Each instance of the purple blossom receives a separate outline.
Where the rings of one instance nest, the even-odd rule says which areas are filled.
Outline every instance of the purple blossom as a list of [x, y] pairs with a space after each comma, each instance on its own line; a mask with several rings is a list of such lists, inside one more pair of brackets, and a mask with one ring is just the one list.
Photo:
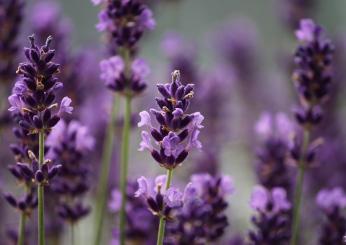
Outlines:
[[290, 237], [290, 216], [291, 204], [287, 199], [286, 192], [283, 188], [275, 187], [271, 190], [269, 190], [264, 187], [260, 186], [256, 186], [253, 191], [251, 197], [250, 206], [256, 211], [256, 215], [253, 216], [251, 220], [255, 227], [254, 229], [249, 232], [250, 244], [285, 244], [289, 241]]
[[228, 220], [225, 211], [228, 205], [226, 198], [234, 192], [234, 187], [232, 179], [228, 176], [214, 177], [208, 174], [196, 174], [191, 176], [191, 182], [186, 186], [183, 197], [184, 206], [177, 210], [177, 217], [174, 222], [170, 223], [168, 228], [167, 241], [171, 241], [174, 244], [204, 244], [208, 243], [213, 244], [223, 235], [225, 230], [228, 225]]
[[110, 85], [116, 80], [120, 78], [120, 76], [124, 69], [124, 64], [123, 59], [119, 56], [114, 56], [107, 59], [101, 61], [100, 64], [101, 73], [100, 77], [104, 82], [105, 80], [106, 85]]
[[[174, 187], [171, 187], [167, 189], [165, 188], [166, 182], [166, 175], [160, 175], [155, 178], [155, 180], [148, 179], [142, 176], [137, 181], [138, 185], [138, 189], [134, 194], [135, 197], [140, 197], [146, 201], [150, 211], [155, 215], [169, 217], [172, 209], [181, 208], [184, 204], [183, 199], [184, 201], [184, 194], [178, 189]], [[184, 192], [189, 188], [188, 184]]]
[[316, 26], [314, 22], [310, 19], [305, 19], [301, 20], [299, 29], [295, 32], [297, 39], [302, 42], [311, 42], [320, 34], [321, 28]]
[[321, 190], [318, 194], [316, 199], [316, 203], [317, 203], [319, 207], [327, 212], [331, 212], [336, 208], [340, 209], [344, 209], [346, 206], [346, 196], [344, 192], [340, 187], [335, 187], [337, 188], [329, 189], [331, 190], [325, 189]]
[[58, 114], [61, 118], [64, 114], [64, 113], [69, 114], [71, 114], [73, 110], [73, 107], [71, 106], [72, 100], [68, 97], [67, 96], [63, 98], [61, 102], [60, 107]]
[[[158, 84], [158, 89], [163, 98], [157, 98], [156, 100], [161, 110], [150, 109], [150, 113], [146, 111], [140, 112], [140, 120], [137, 127], [143, 127], [147, 129], [141, 132], [142, 139], [139, 150], [148, 150], [159, 164], [167, 168], [174, 168], [180, 164], [187, 156], [189, 151], [193, 148], [200, 149], [202, 146], [198, 138], [204, 117], [199, 112], [188, 114], [186, 112], [188, 108], [189, 102], [193, 95], [193, 84], [183, 85], [180, 81], [180, 73], [176, 71], [172, 74], [173, 78], [171, 84]], [[151, 115], [155, 117], [156, 123], [152, 122]], [[150, 141], [152, 136], [154, 144]]]
[[270, 211], [274, 215], [281, 212], [282, 211], [286, 211], [290, 209], [291, 205], [287, 199], [286, 193], [284, 189], [279, 187], [275, 188], [274, 188], [270, 191], [269, 191], [265, 188], [261, 186], [256, 186], [253, 191], [251, 197], [250, 206], [255, 210], [262, 212], [267, 212], [268, 210], [268, 206], [271, 202], [272, 207]]
[[108, 207], [110, 211], [114, 212], [118, 212], [120, 210], [121, 204], [121, 194], [119, 190], [115, 189], [111, 192], [111, 199], [108, 204]]

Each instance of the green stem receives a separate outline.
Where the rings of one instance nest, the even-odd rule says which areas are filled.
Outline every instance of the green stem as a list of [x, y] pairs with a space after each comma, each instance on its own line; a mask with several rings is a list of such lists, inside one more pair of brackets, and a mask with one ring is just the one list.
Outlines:
[[96, 218], [95, 222], [96, 226], [96, 232], [94, 244], [97, 245], [101, 244], [103, 220], [104, 218], [105, 209], [107, 198], [107, 187], [109, 179], [109, 174], [111, 165], [111, 161], [113, 149], [115, 130], [116, 119], [119, 107], [118, 95], [114, 95], [111, 114], [105, 134], [105, 138], [103, 146], [103, 151], [101, 165], [101, 172], [99, 178], [98, 186], [99, 188], [97, 193], [96, 206], [95, 208]]
[[[44, 188], [43, 184], [38, 184], [38, 233], [38, 244], [40, 245], [44, 245], [45, 243], [45, 234], [44, 215]], [[41, 168], [44, 162], [44, 132], [40, 130], [39, 135], [39, 164], [40, 168]]]
[[297, 177], [296, 182], [294, 197], [293, 217], [292, 226], [292, 233], [290, 245], [295, 245], [297, 244], [298, 232], [300, 220], [300, 209], [302, 196], [304, 179], [305, 169], [305, 156], [308, 149], [310, 138], [310, 131], [307, 129], [304, 130], [303, 140], [303, 144], [301, 149], [300, 158], [298, 164], [298, 173]]
[[25, 230], [26, 216], [25, 212], [21, 212], [19, 227], [18, 232], [18, 240], [17, 245], [24, 245], [25, 237]]
[[125, 109], [124, 122], [122, 136], [121, 153], [120, 178], [121, 200], [121, 206], [119, 216], [119, 222], [120, 240], [120, 244], [123, 245], [125, 244], [125, 240], [126, 212], [126, 197], [127, 199], [126, 192], [127, 180], [128, 170], [129, 148], [130, 133], [131, 113], [131, 98], [128, 94], [126, 97]]
[[74, 245], [75, 243], [75, 234], [74, 230], [75, 226], [74, 228], [74, 223], [71, 223], [71, 245]]
[[[163, 245], [165, 229], [166, 220], [164, 216], [162, 215], [161, 214], [160, 219], [158, 231], [157, 240], [157, 245]], [[167, 176], [165, 189], [167, 190], [170, 186], [173, 174], [173, 169], [168, 169], [167, 172]]]

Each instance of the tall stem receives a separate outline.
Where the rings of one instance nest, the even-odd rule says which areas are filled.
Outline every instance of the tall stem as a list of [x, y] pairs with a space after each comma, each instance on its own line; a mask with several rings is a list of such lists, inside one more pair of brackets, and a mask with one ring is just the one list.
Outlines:
[[101, 244], [102, 234], [102, 229], [105, 210], [106, 203], [107, 199], [107, 184], [108, 186], [110, 168], [113, 149], [115, 130], [115, 123], [119, 107], [119, 103], [118, 96], [114, 95], [111, 114], [105, 134], [105, 140], [104, 140], [102, 157], [101, 166], [101, 172], [99, 178], [98, 186], [99, 188], [97, 194], [96, 205], [95, 209], [96, 217], [96, 232], [94, 244], [97, 245]]
[[24, 245], [25, 237], [25, 230], [26, 216], [25, 212], [21, 212], [20, 221], [18, 231], [18, 238], [17, 245]]
[[292, 223], [291, 241], [290, 244], [292, 245], [297, 245], [298, 231], [300, 220], [300, 209], [302, 196], [304, 180], [305, 168], [305, 156], [309, 145], [310, 137], [310, 132], [307, 128], [304, 131], [302, 148], [301, 149], [300, 158], [298, 164], [298, 173], [297, 177], [296, 182], [294, 197], [293, 222], [292, 220]]
[[[38, 195], [38, 244], [40, 245], [44, 245], [45, 243], [45, 234], [44, 215], [44, 188], [43, 184], [38, 184], [38, 191], [37, 189]], [[40, 130], [39, 135], [39, 164], [40, 168], [41, 168], [44, 162], [44, 132]]]
[[121, 202], [121, 207], [119, 217], [120, 244], [123, 245], [125, 244], [125, 237], [126, 215], [126, 197], [127, 199], [126, 192], [127, 180], [128, 170], [129, 148], [130, 129], [131, 117], [131, 96], [126, 96], [125, 110], [124, 121], [122, 136], [121, 152], [120, 181], [121, 197], [122, 195]]
[[74, 223], [72, 223], [70, 224], [71, 228], [71, 245], [74, 245], [75, 243], [75, 232], [74, 231], [75, 229], [74, 225], [75, 227]]
[[[166, 221], [164, 216], [162, 215], [161, 214], [159, 225], [157, 239], [157, 245], [163, 245], [164, 238], [165, 228]], [[173, 169], [169, 169], [168, 171], [167, 169], [167, 173], [166, 186], [165, 185], [166, 191], [170, 186], [173, 174]]]

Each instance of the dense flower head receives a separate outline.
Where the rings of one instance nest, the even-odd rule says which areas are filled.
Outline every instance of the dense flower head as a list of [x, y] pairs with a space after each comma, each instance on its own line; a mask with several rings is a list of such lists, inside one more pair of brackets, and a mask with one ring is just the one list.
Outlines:
[[24, 1], [20, 0], [4, 0], [0, 2], [0, 24], [1, 28], [0, 33], [0, 82], [5, 83], [12, 82], [15, 77], [15, 66], [16, 58], [18, 50], [17, 39], [21, 22], [23, 18], [23, 11]]
[[286, 192], [283, 188], [277, 187], [269, 190], [264, 187], [260, 186], [256, 186], [253, 191], [251, 197], [250, 205], [257, 213], [257, 215], [252, 217], [252, 222], [255, 226], [257, 228], [249, 232], [250, 244], [286, 244], [290, 237], [289, 211], [291, 210], [291, 205], [287, 198]]
[[269, 189], [276, 187], [281, 187], [285, 189], [288, 195], [289, 195], [291, 191], [292, 179], [289, 171], [288, 164], [289, 142], [289, 136], [294, 132], [294, 123], [283, 113], [272, 114], [265, 112], [261, 116], [255, 126], [255, 132], [260, 142], [256, 150], [257, 159], [255, 164], [257, 177], [260, 184]]
[[149, 179], [142, 176], [137, 180], [138, 184], [138, 190], [134, 193], [135, 197], [139, 197], [143, 198], [146, 202], [150, 211], [155, 215], [159, 216], [169, 220], [173, 218], [171, 215], [173, 210], [180, 208], [184, 205], [184, 201], [192, 196], [189, 196], [190, 192], [191, 185], [189, 183], [186, 187], [184, 192], [181, 192], [178, 188], [172, 187], [166, 188], [166, 175], [160, 175], [155, 178], [155, 180]]
[[[154, 242], [156, 238], [156, 232], [158, 223], [157, 220], [148, 209], [148, 207], [146, 203], [143, 199], [135, 197], [135, 193], [138, 189], [138, 182], [130, 181], [127, 186], [127, 190], [126, 215], [127, 220], [126, 227], [126, 236], [128, 241], [132, 241], [136, 243], [145, 244], [150, 244]], [[109, 203], [109, 207], [110, 211], [115, 213], [119, 212], [121, 204], [121, 194], [118, 189], [114, 189], [111, 195], [111, 199]], [[114, 243], [119, 240], [118, 232], [114, 232], [113, 239]]]
[[17, 72], [20, 76], [13, 89], [13, 93], [8, 99], [11, 106], [8, 111], [10, 111], [18, 116], [19, 125], [23, 128], [29, 131], [29, 134], [37, 134], [39, 131], [48, 132], [57, 124], [63, 114], [72, 112], [71, 99], [65, 96], [61, 101], [60, 108], [56, 100], [56, 91], [62, 87], [62, 83], [58, 81], [55, 76], [59, 71], [59, 65], [51, 61], [55, 54], [54, 50], [50, 49], [52, 38], [48, 37], [45, 44], [40, 47], [36, 46], [33, 35], [29, 37], [31, 47], [25, 49], [25, 55], [28, 61], [24, 63], [20, 63]]
[[300, 27], [296, 32], [296, 37], [301, 43], [297, 49], [295, 56], [295, 61], [296, 67], [293, 75], [293, 79], [302, 105], [295, 111], [297, 122], [303, 125], [314, 125], [320, 123], [322, 116], [321, 104], [327, 99], [329, 93], [331, 80], [332, 80], [332, 58], [334, 49], [329, 39], [326, 37], [322, 28], [309, 19], [303, 19], [300, 23]]
[[150, 69], [145, 60], [140, 58], [136, 58], [131, 65], [130, 76], [126, 75], [125, 65], [124, 61], [122, 57], [117, 55], [101, 61], [100, 64], [101, 73], [100, 77], [105, 83], [107, 87], [114, 91], [130, 95], [135, 95], [140, 93], [147, 87], [145, 79], [150, 73]]
[[[157, 86], [162, 98], [155, 98], [160, 110], [152, 109], [149, 112], [143, 110], [140, 114], [141, 119], [137, 126], [144, 127], [148, 129], [141, 132], [142, 139], [139, 150], [148, 150], [156, 161], [162, 166], [168, 169], [173, 169], [182, 163], [186, 158], [189, 151], [193, 148], [201, 148], [201, 144], [198, 138], [204, 117], [198, 112], [190, 114], [187, 113], [191, 98], [193, 97], [193, 84], [183, 85], [180, 80], [180, 72], [175, 70], [172, 74], [172, 82], [165, 84], [158, 84]], [[154, 116], [157, 123], [152, 122], [151, 115]], [[154, 145], [151, 143], [153, 137]]]
[[96, 5], [103, 3], [105, 7], [99, 14], [99, 22], [96, 27], [100, 31], [106, 31], [109, 35], [110, 41], [113, 48], [115, 47], [115, 52], [117, 55], [120, 51], [119, 48], [125, 47], [130, 49], [132, 51], [136, 51], [136, 45], [145, 30], [152, 30], [156, 24], [151, 11], [142, 1], [138, 0], [91, 0]]
[[177, 217], [175, 222], [171, 223], [169, 227], [168, 239], [167, 240], [168, 244], [204, 244], [214, 242], [222, 236], [228, 224], [228, 220], [225, 211], [228, 205], [226, 198], [234, 192], [234, 187], [232, 179], [228, 176], [214, 177], [208, 174], [195, 174], [191, 176], [190, 185], [185, 198], [184, 206], [177, 211]]
[[343, 211], [346, 206], [346, 196], [342, 188], [336, 187], [332, 189], [324, 189], [319, 192], [316, 199], [317, 205], [320, 207], [324, 214], [325, 218], [324, 222], [322, 224], [321, 230], [319, 234], [319, 244], [321, 245], [342, 244], [345, 235], [346, 225], [346, 219], [345, 215]]
[[50, 188], [56, 195], [59, 199], [58, 204], [58, 215], [63, 219], [72, 222], [76, 222], [89, 213], [91, 207], [85, 206], [82, 202], [82, 197], [90, 188], [89, 183], [90, 167], [82, 161], [84, 156], [94, 148], [94, 138], [88, 133], [88, 128], [77, 121], [72, 121], [66, 124], [64, 121], [60, 121], [48, 137], [46, 143], [50, 150], [47, 156], [51, 158], [54, 163], [63, 163], [59, 173], [55, 180], [51, 183]]

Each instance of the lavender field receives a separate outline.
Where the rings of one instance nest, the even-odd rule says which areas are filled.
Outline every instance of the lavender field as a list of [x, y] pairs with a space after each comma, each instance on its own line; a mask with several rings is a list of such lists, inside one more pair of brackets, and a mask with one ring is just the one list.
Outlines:
[[346, 51], [346, 3], [342, 0], [266, 0], [262, 1], [240, 0], [89, 0], [79, 1], [57, 0], [0, 0], [0, 168], [0, 245], [107, 245], [346, 245], [346, 133], [344, 129], [345, 113]]

